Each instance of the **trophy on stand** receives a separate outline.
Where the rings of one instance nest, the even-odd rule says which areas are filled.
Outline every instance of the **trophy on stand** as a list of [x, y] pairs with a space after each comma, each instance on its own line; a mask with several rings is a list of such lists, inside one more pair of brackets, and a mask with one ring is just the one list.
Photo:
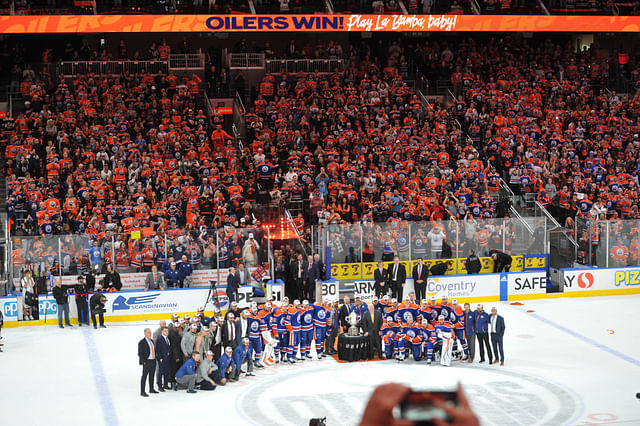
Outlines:
[[348, 320], [350, 327], [348, 328], [347, 335], [350, 336], [359, 336], [360, 334], [358, 326], [357, 328], [358, 319], [357, 321], [357, 316], [355, 312], [353, 312], [349, 315]]

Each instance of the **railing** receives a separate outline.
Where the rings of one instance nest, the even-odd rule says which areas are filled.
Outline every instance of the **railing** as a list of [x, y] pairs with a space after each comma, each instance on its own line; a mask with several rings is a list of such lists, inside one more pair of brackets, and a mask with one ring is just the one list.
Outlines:
[[598, 220], [590, 217], [584, 218], [577, 217], [575, 223], [575, 235], [579, 248], [578, 259], [580, 263], [600, 267], [640, 266], [640, 220]]
[[[480, 219], [467, 218], [459, 221], [413, 222], [402, 221], [398, 222], [342, 224], [325, 224], [314, 227], [312, 234], [318, 241], [318, 251], [324, 255], [329, 251], [332, 265], [340, 264], [337, 270], [352, 270], [352, 275], [336, 274], [346, 279], [368, 278], [364, 275], [374, 262], [383, 261], [391, 261], [397, 255], [402, 262], [412, 261], [421, 258], [426, 260], [429, 266], [439, 262], [451, 261], [448, 274], [466, 273], [464, 262], [472, 249], [482, 260], [484, 272], [488, 272], [493, 264], [489, 257], [491, 249], [511, 254], [513, 261], [511, 272], [526, 269], [546, 268], [548, 264], [545, 247], [547, 243], [547, 232], [545, 220], [540, 218], [514, 218]], [[359, 264], [359, 268], [347, 265]]]
[[265, 60], [265, 72], [268, 74], [279, 74], [284, 72], [293, 74], [298, 73], [332, 73], [344, 71], [344, 61], [341, 59], [271, 59], [269, 60]]
[[138, 74], [147, 72], [153, 75], [161, 73], [167, 74], [169, 70], [169, 66], [167, 61], [151, 61], [145, 60], [141, 61], [124, 60], [120, 61], [66, 61], [58, 63], [56, 68], [59, 75], [66, 77], [70, 77], [79, 74], [85, 74], [89, 73], [100, 74]]
[[261, 53], [230, 53], [228, 56], [229, 68], [233, 69], [236, 68], [258, 68], [262, 69], [265, 65], [265, 55]]
[[205, 66], [205, 55], [201, 53], [195, 54], [173, 54], [169, 55], [169, 69], [176, 70], [203, 70]]
[[233, 107], [233, 126], [234, 132], [237, 132], [236, 139], [236, 146], [242, 151], [244, 148], [244, 140], [246, 137], [246, 109], [241, 95], [236, 91], [235, 93]]

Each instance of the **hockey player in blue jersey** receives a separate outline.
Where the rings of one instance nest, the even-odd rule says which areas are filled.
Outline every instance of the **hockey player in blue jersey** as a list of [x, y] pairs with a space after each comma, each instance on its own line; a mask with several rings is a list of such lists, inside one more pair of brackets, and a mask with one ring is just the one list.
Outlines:
[[383, 340], [385, 347], [385, 353], [386, 359], [392, 359], [392, 357], [397, 357], [397, 348], [394, 344], [395, 339], [400, 327], [398, 324], [394, 323], [392, 316], [386, 316], [386, 323], [381, 327], [380, 334]]
[[452, 324], [456, 339], [457, 347], [457, 352], [460, 353], [460, 346], [462, 347], [462, 351], [464, 354], [463, 360], [468, 360], [468, 347], [467, 343], [465, 339], [465, 313], [461, 306], [459, 306], [456, 299], [453, 299], [451, 307], [450, 307], [452, 315], [450, 321]]
[[308, 300], [303, 300], [302, 306], [300, 308], [300, 324], [301, 328], [300, 335], [300, 358], [312, 359], [310, 352], [311, 344], [313, 340], [314, 314], [314, 308], [310, 306]]
[[298, 348], [300, 344], [300, 333], [301, 329], [300, 318], [300, 309], [299, 311], [300, 302], [295, 299], [293, 306], [289, 305], [286, 314], [285, 324], [289, 334], [287, 357], [290, 363], [295, 363], [295, 361], [302, 361], [302, 357], [297, 359]]
[[314, 311], [314, 319], [313, 319], [315, 334], [315, 345], [318, 358], [323, 358], [326, 356], [323, 352], [324, 344], [324, 340], [327, 335], [328, 326], [330, 325], [330, 317], [331, 313], [326, 304], [320, 305], [311, 305]]
[[423, 350], [425, 353], [425, 358], [427, 359], [427, 363], [431, 365], [433, 358], [433, 352], [434, 346], [437, 342], [437, 338], [436, 331], [433, 325], [429, 323], [427, 319], [422, 319], [422, 342]]
[[254, 302], [250, 308], [250, 313], [247, 317], [247, 329], [250, 345], [249, 345], [247, 357], [253, 359], [254, 363], [257, 368], [263, 368], [260, 362], [260, 357], [262, 353], [262, 338], [261, 333], [266, 330], [266, 324], [263, 319], [264, 313], [258, 310], [257, 304]]
[[414, 324], [417, 319], [418, 315], [418, 306], [410, 301], [408, 295], [403, 302], [404, 303], [399, 304], [397, 310], [398, 308], [399, 317], [403, 323], [407, 323], [410, 318]]
[[413, 318], [409, 317], [407, 322], [403, 325], [401, 333], [403, 336], [402, 341], [398, 342], [399, 356], [401, 361], [404, 361], [405, 357], [405, 351], [408, 349], [412, 350], [414, 359], [416, 361], [420, 361], [421, 357], [423, 336], [421, 325], [414, 322]]
[[441, 305], [436, 302], [436, 298], [435, 296], [431, 296], [430, 298], [430, 302], [429, 307], [431, 309], [432, 313], [431, 323], [434, 324], [437, 322], [441, 311]]
[[286, 326], [286, 316], [288, 309], [288, 299], [284, 298], [282, 304], [282, 305], [275, 310], [272, 315], [273, 317], [274, 327], [272, 330], [273, 335], [277, 336], [278, 344], [274, 350], [277, 362], [278, 362], [278, 359], [283, 362], [287, 361], [289, 349], [289, 332]]

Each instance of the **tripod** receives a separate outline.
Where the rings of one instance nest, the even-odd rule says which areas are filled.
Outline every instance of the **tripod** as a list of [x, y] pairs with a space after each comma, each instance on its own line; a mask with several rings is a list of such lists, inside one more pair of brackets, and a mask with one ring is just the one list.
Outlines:
[[214, 307], [216, 312], [220, 312], [220, 306], [219, 299], [217, 295], [217, 292], [216, 287], [217, 281], [215, 280], [210, 280], [210, 287], [204, 306], [206, 310], [206, 308], [207, 304], [212, 303]]

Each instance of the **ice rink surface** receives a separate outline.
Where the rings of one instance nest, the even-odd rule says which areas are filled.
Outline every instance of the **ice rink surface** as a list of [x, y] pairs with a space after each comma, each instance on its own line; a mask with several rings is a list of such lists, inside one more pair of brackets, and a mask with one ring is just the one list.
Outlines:
[[327, 417], [328, 425], [356, 425], [368, 398], [375, 385], [392, 381], [414, 386], [447, 386], [461, 380], [474, 408], [485, 425], [640, 424], [640, 401], [635, 396], [640, 386], [640, 295], [596, 298], [564, 298], [523, 302], [523, 306], [496, 303], [499, 312], [505, 319], [505, 366], [456, 362], [449, 368], [424, 363], [387, 361], [345, 364], [329, 359], [308, 361], [294, 365], [280, 365], [256, 372], [256, 377], [245, 378], [211, 392], [200, 391], [193, 395], [170, 391], [145, 398], [139, 396], [140, 368], [137, 361], [137, 343], [144, 327], [157, 328], [157, 322], [129, 324], [107, 324], [107, 329], [80, 328], [60, 329], [56, 326], [11, 328], [3, 330], [4, 353], [0, 353], [0, 425], [171, 425], [202, 424], [307, 425], [309, 417]]

